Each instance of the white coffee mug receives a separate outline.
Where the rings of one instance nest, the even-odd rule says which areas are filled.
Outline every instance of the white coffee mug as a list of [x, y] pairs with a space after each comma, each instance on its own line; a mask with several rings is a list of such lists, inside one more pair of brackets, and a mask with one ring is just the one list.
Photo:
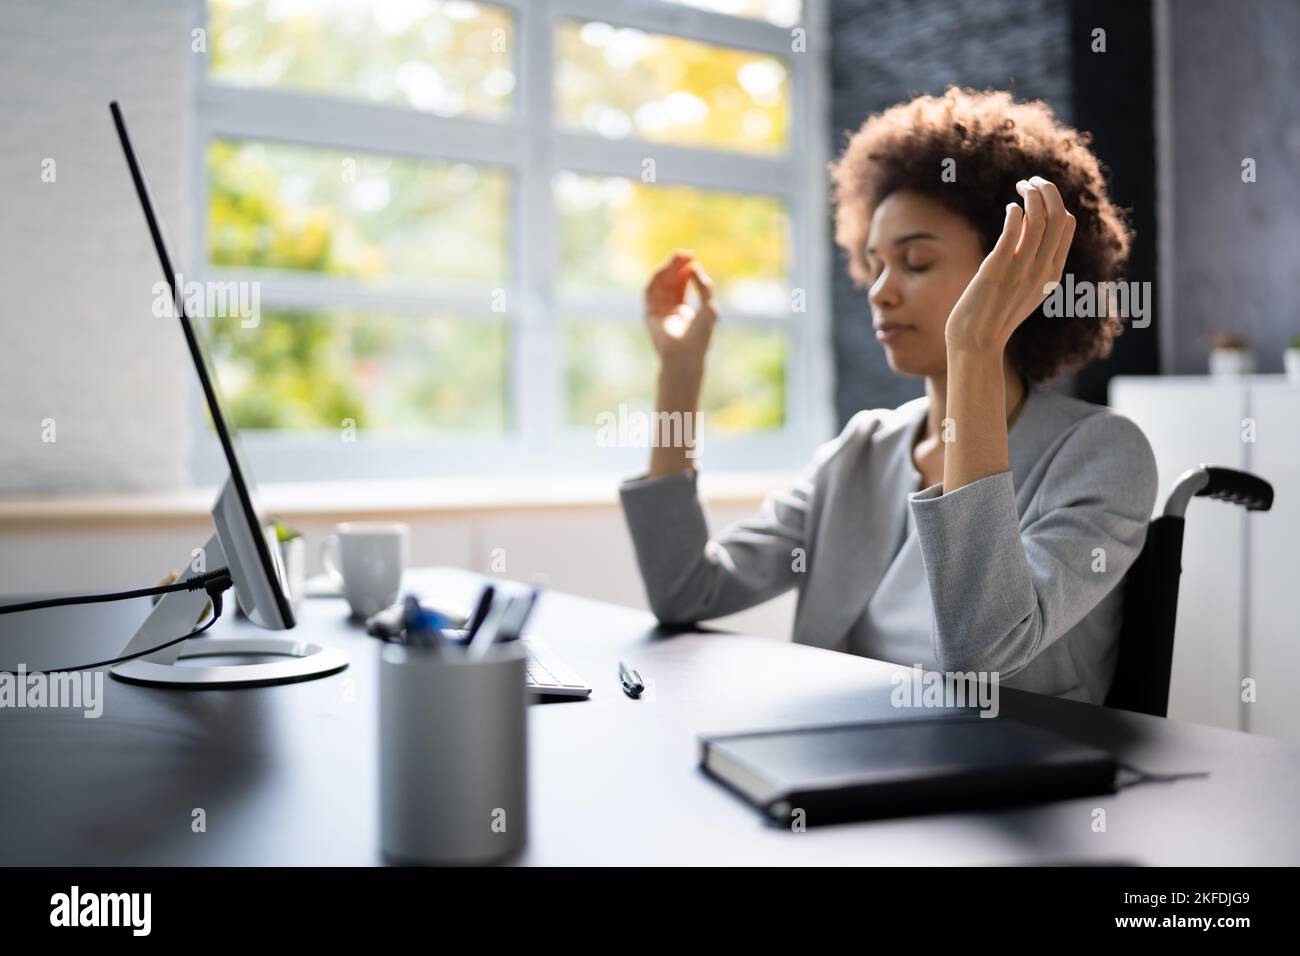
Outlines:
[[358, 617], [368, 617], [396, 602], [409, 549], [409, 527], [401, 523], [377, 522], [347, 522], [336, 525], [335, 532], [322, 543], [320, 558], [325, 573], [338, 581], [354, 615]]

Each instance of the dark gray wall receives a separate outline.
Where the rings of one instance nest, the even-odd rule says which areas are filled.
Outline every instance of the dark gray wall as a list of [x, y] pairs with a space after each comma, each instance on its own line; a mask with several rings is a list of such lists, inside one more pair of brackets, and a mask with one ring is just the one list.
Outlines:
[[[1173, 315], [1165, 348], [1167, 372], [1204, 373], [1209, 335], [1220, 329], [1245, 335], [1254, 345], [1260, 371], [1281, 371], [1281, 352], [1290, 336], [1300, 334], [1300, 305], [1295, 290], [1300, 268], [1300, 78], [1300, 4], [1294, 0], [1195, 0], [1170, 3], [1172, 137], [1169, 152], [1175, 201], [1172, 241]], [[1241, 162], [1246, 156], [1257, 160], [1257, 182], [1243, 184]]]
[[[1118, 374], [1157, 374], [1160, 369], [1159, 337], [1163, 332], [1161, 312], [1163, 287], [1158, 275], [1156, 119], [1156, 52], [1152, 8], [1145, 0], [1072, 0], [1071, 71], [1074, 126], [1093, 135], [1092, 147], [1105, 166], [1112, 201], [1125, 211], [1134, 235], [1125, 276], [1131, 281], [1150, 282], [1148, 326], [1136, 328], [1129, 322], [1108, 358], [1086, 363], [1072, 379], [1073, 393], [1091, 402], [1106, 403], [1110, 378]], [[1092, 36], [1097, 27], [1106, 29], [1106, 52], [1094, 52]]]

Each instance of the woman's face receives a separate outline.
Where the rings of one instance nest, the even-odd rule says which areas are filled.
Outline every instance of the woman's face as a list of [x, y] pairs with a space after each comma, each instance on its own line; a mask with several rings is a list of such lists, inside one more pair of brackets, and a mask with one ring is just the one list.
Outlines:
[[889, 364], [897, 373], [940, 378], [946, 374], [945, 328], [948, 316], [985, 257], [977, 230], [965, 219], [933, 199], [912, 192], [894, 192], [875, 209], [865, 252], [871, 278], [869, 299], [876, 338], [883, 345]]

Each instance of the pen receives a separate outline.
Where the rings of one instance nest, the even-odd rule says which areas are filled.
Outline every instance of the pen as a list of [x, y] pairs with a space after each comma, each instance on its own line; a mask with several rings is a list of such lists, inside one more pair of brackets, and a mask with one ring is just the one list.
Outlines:
[[536, 588], [532, 588], [525, 594], [508, 595], [498, 591], [492, 602], [492, 606], [483, 624], [475, 634], [469, 645], [468, 655], [472, 659], [481, 659], [487, 652], [489, 647], [496, 641], [506, 642], [518, 639], [537, 600], [538, 592]]
[[477, 605], [466, 626], [466, 638], [471, 640], [483, 623], [487, 616], [493, 600], [495, 589], [491, 583], [484, 585], [480, 594]]
[[511, 598], [498, 590], [491, 599], [489, 609], [483, 620], [467, 644], [467, 655], [472, 661], [482, 658], [496, 639], [510, 599]]
[[620, 679], [624, 692], [633, 699], [639, 698], [644, 691], [644, 684], [638, 672], [630, 667], [624, 661], [619, 661], [618, 666]]
[[443, 642], [440, 628], [429, 619], [431, 615], [424, 611], [415, 596], [407, 596], [404, 601], [403, 618], [407, 642], [414, 646], [439, 650]]

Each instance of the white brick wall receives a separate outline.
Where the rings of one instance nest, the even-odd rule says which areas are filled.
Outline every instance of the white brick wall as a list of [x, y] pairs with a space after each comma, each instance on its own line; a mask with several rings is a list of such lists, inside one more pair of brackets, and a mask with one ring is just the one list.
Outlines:
[[[193, 377], [176, 323], [151, 315], [152, 285], [162, 278], [109, 115], [108, 101], [120, 100], [182, 263], [190, 262], [190, 126], [197, 61], [189, 46], [197, 8], [193, 0], [0, 0], [0, 285], [4, 298], [0, 352], [0, 490], [107, 489], [177, 486], [187, 479], [189, 427], [187, 401]], [[54, 159], [56, 182], [42, 183], [42, 162]], [[42, 421], [54, 419], [56, 442], [42, 442]]]

